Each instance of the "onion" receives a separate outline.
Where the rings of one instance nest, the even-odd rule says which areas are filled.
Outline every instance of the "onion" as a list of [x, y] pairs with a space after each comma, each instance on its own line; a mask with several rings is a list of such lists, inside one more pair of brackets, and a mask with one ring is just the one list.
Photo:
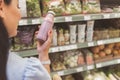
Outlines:
[[99, 47], [93, 47], [92, 46], [91, 51], [95, 54], [99, 53]]
[[107, 55], [111, 54], [111, 52], [112, 52], [110, 48], [105, 48], [104, 51]]
[[102, 50], [106, 47], [104, 45], [100, 45], [98, 46], [100, 50]]
[[100, 57], [105, 57], [106, 55], [104, 51], [100, 51], [99, 54]]

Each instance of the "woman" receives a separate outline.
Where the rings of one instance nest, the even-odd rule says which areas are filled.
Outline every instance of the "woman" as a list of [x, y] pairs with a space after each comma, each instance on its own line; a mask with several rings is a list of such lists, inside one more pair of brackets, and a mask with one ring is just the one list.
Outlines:
[[41, 46], [39, 45], [37, 46], [38, 54], [39, 55], [38, 59], [36, 58], [22, 58], [14, 54], [9, 52], [9, 39], [10, 37], [14, 37], [17, 33], [17, 29], [18, 23], [21, 17], [18, 5], [18, 0], [0, 0], [0, 80], [51, 80], [49, 74], [50, 71], [49, 66], [49, 60], [48, 51], [50, 46], [52, 35], [51, 29], [48, 34], [48, 38], [46, 42]]

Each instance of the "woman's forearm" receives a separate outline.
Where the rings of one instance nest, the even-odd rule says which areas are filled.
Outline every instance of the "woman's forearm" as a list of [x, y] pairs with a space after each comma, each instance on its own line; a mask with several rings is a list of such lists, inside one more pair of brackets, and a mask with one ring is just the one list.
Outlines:
[[[45, 62], [50, 60], [48, 55], [43, 55], [39, 54], [39, 60], [42, 62], [40, 63]], [[50, 64], [43, 64], [43, 65], [50, 74]]]

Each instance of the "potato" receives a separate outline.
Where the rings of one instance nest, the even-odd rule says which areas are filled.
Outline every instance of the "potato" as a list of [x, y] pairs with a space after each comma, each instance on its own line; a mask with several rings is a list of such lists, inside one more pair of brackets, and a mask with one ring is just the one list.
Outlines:
[[115, 46], [120, 47], [120, 43], [115, 43]]
[[95, 54], [93, 55], [95, 59], [98, 59], [99, 57], [99, 55], [97, 54]]
[[120, 50], [119, 48], [118, 53], [120, 56]]
[[115, 55], [118, 55], [119, 54], [118, 50], [114, 50], [111, 52]]
[[100, 57], [105, 57], [106, 55], [107, 54], [103, 51], [100, 51], [99, 54]]
[[100, 45], [98, 46], [100, 50], [102, 50], [106, 47], [104, 45]]
[[113, 49], [113, 48], [115, 44], [113, 43], [106, 45], [107, 48]]
[[91, 50], [94, 54], [100, 53], [98, 52], [100, 51], [99, 47], [92, 47]]
[[107, 55], [111, 54], [112, 50], [109, 48], [105, 48], [104, 51]]
[[116, 49], [120, 49], [120, 43], [116, 43], [115, 46]]

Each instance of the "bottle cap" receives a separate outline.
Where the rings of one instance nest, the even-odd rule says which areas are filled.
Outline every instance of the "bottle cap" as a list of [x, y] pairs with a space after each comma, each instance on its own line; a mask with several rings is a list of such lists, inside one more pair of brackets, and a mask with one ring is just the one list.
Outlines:
[[55, 12], [53, 11], [48, 11], [48, 13], [55, 15]]

